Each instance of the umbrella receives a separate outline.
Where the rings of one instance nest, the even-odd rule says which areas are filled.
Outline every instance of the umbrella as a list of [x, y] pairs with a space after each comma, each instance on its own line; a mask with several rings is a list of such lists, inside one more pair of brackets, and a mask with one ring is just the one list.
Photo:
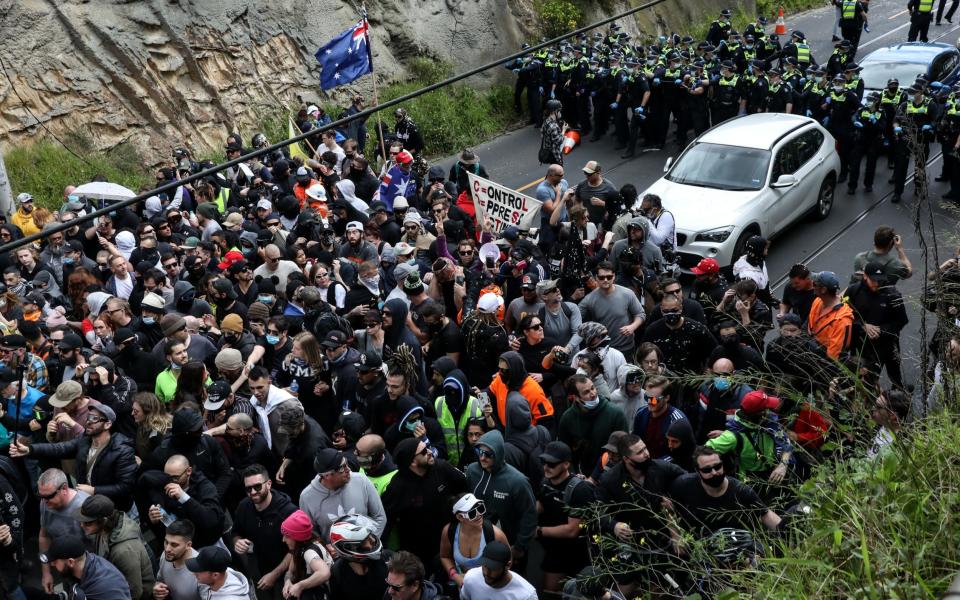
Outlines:
[[72, 194], [81, 197], [85, 197], [92, 200], [110, 200], [119, 201], [135, 197], [137, 195], [133, 191], [121, 185], [109, 182], [90, 182], [75, 188]]

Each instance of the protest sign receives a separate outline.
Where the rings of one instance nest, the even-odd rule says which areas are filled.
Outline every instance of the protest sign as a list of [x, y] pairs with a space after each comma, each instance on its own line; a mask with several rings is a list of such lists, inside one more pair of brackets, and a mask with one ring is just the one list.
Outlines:
[[493, 222], [492, 233], [499, 234], [506, 226], [513, 225], [521, 229], [539, 228], [540, 224], [540, 213], [542, 205], [540, 201], [484, 178], [468, 173], [470, 187], [473, 197], [478, 222], [483, 222], [487, 217]]

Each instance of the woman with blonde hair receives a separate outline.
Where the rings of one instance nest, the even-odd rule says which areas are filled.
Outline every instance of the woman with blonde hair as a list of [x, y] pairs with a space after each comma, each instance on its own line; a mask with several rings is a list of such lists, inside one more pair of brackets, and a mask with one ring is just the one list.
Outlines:
[[[330, 382], [321, 379], [320, 375], [324, 368], [324, 355], [319, 342], [313, 334], [308, 332], [303, 332], [293, 337], [292, 350], [283, 361], [277, 375], [275, 383], [278, 387], [285, 388], [292, 393], [297, 395], [306, 412], [315, 418], [319, 415], [320, 398], [330, 391]], [[321, 422], [326, 431], [332, 431], [326, 426], [334, 424]]]
[[156, 395], [150, 392], [139, 392], [133, 396], [132, 416], [137, 426], [135, 445], [136, 454], [138, 463], [140, 462], [140, 457], [149, 456], [160, 443], [172, 425], [172, 416], [167, 412], [166, 408]]

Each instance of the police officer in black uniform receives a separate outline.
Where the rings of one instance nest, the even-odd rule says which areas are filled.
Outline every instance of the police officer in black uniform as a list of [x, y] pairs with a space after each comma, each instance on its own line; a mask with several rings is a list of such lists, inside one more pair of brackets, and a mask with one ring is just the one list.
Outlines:
[[850, 51], [851, 59], [856, 56], [864, 21], [865, 13], [864, 5], [858, 0], [840, 0], [841, 14], [839, 24], [842, 38], [851, 41], [851, 49]]
[[782, 81], [779, 69], [773, 68], [767, 71], [768, 87], [766, 95], [760, 112], [791, 113], [793, 108], [794, 94], [793, 90], [790, 84]]
[[711, 85], [712, 97], [712, 123], [716, 125], [737, 115], [744, 95], [744, 85], [740, 76], [735, 73], [735, 64], [728, 59], [720, 63], [720, 75], [714, 78]]
[[731, 11], [725, 8], [721, 10], [719, 18], [712, 22], [708, 34], [705, 40], [717, 48], [723, 41], [727, 39], [727, 35], [732, 28], [731, 19]]
[[764, 61], [755, 58], [750, 67], [751, 73], [744, 75], [745, 82], [745, 95], [741, 107], [740, 114], [753, 114], [761, 111], [765, 99], [768, 91], [768, 82], [765, 75], [764, 68]]
[[615, 129], [616, 143], [614, 148], [618, 150], [626, 148], [629, 141], [629, 124], [627, 114], [627, 106], [629, 98], [629, 90], [632, 82], [631, 77], [624, 67], [620, 65], [620, 57], [611, 54], [610, 61], [612, 66], [610, 71], [612, 95], [613, 99], [609, 106], [612, 112]]
[[864, 92], [864, 83], [858, 73], [863, 69], [855, 62], [848, 62], [844, 68], [843, 73], [845, 81], [844, 85], [845, 89], [854, 92], [858, 99], [862, 101]]
[[[910, 157], [913, 153], [915, 164], [915, 176], [919, 175], [929, 153], [929, 143], [934, 134], [934, 128], [938, 115], [938, 106], [923, 94], [923, 90], [912, 86], [906, 90], [907, 98], [898, 108], [894, 121], [894, 175], [893, 179], [894, 189], [893, 203], [901, 202]], [[915, 180], [915, 186], [919, 187], [920, 183]]]
[[849, 40], [842, 40], [837, 43], [834, 51], [828, 60], [827, 67], [827, 72], [830, 77], [842, 73], [847, 63], [852, 62], [852, 58], [850, 51], [852, 44]]
[[687, 112], [690, 124], [694, 131], [695, 136], [699, 136], [710, 127], [709, 103], [710, 83], [709, 75], [705, 70], [705, 62], [701, 59], [696, 59], [691, 64], [692, 70], [684, 77], [684, 87], [687, 93]]
[[631, 57], [627, 63], [631, 78], [628, 95], [628, 111], [631, 115], [630, 124], [630, 136], [626, 151], [621, 157], [627, 159], [635, 156], [635, 150], [638, 139], [647, 131], [646, 123], [652, 98], [652, 92], [650, 88], [650, 83], [657, 73], [656, 70], [642, 68], [639, 62], [635, 57]]
[[910, 14], [910, 25], [908, 33], [908, 42], [917, 41], [918, 37], [921, 42], [928, 42], [928, 32], [933, 13], [933, 8], [934, 0], [909, 0], [907, 9]]
[[[960, 88], [960, 84], [956, 84], [944, 100], [941, 112], [940, 122], [937, 127], [937, 138], [941, 146], [943, 161], [943, 171], [936, 181], [951, 181], [951, 192], [960, 189], [953, 183], [960, 178], [960, 164], [954, 148], [960, 132]], [[956, 199], [954, 194], [949, 193], [943, 197], [951, 200]]]
[[861, 162], [866, 157], [866, 167], [864, 172], [863, 185], [866, 192], [871, 192], [876, 170], [876, 163], [881, 152], [886, 126], [886, 119], [880, 101], [880, 92], [873, 91], [868, 95], [866, 105], [860, 108], [854, 116], [853, 127], [851, 134], [851, 151], [849, 157], [848, 195], [854, 195], [859, 179]]
[[797, 30], [792, 32], [790, 42], [785, 45], [780, 55], [781, 60], [788, 58], [792, 58], [796, 59], [798, 67], [804, 70], [812, 64], [817, 64], [813, 56], [809, 46], [802, 31]]
[[836, 140], [841, 164], [841, 169], [837, 182], [842, 183], [847, 180], [851, 153], [851, 130], [853, 126], [853, 115], [860, 108], [860, 103], [854, 92], [848, 90], [844, 87], [845, 79], [842, 74], [836, 74], [833, 79], [831, 90], [824, 100], [824, 108], [828, 113], [825, 124], [827, 128]]
[[653, 118], [657, 127], [656, 144], [662, 147], [665, 143], [672, 117], [676, 117], [678, 121], [677, 140], [681, 145], [685, 145], [685, 134], [682, 130], [686, 116], [684, 112], [686, 92], [683, 88], [683, 78], [682, 57], [678, 52], [674, 51], [667, 55], [667, 66], [662, 76], [663, 110]]
[[898, 79], [892, 78], [887, 81], [887, 86], [881, 93], [880, 105], [884, 116], [885, 128], [883, 145], [887, 152], [888, 156], [888, 169], [893, 169], [895, 160], [893, 126], [898, 108], [903, 102], [905, 97], [904, 92], [900, 88]]

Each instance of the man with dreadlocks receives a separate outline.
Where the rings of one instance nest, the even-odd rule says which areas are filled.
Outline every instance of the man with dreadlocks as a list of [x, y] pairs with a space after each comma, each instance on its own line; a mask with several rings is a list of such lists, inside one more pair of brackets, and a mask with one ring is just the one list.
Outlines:
[[497, 293], [489, 291], [480, 296], [477, 302], [476, 310], [464, 319], [461, 328], [465, 349], [465, 355], [470, 359], [464, 363], [464, 370], [469, 382], [475, 385], [486, 385], [497, 372], [499, 356], [509, 349], [508, 335], [498, 318], [502, 300]]
[[[389, 364], [393, 356], [406, 350], [412, 357], [413, 366], [408, 374], [407, 385], [423, 396], [427, 395], [428, 388], [420, 342], [407, 325], [409, 310], [408, 306], [402, 299], [394, 298], [386, 302], [381, 313], [383, 321], [382, 325], [384, 332], [383, 358]], [[408, 360], [403, 360], [403, 364], [408, 364]]]

